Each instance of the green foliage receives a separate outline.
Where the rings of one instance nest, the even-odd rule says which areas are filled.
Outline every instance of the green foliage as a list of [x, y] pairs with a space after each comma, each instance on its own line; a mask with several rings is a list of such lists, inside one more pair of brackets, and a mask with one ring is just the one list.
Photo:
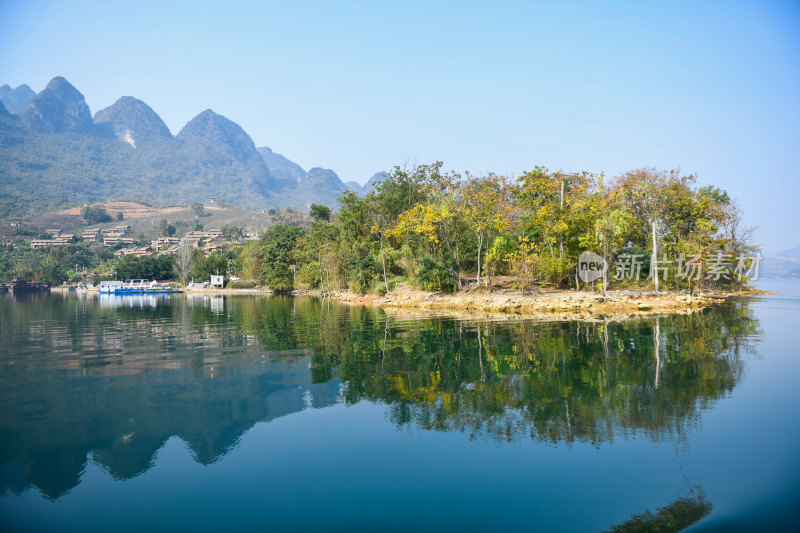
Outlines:
[[87, 205], [81, 209], [81, 215], [86, 223], [90, 225], [112, 221], [112, 217], [108, 213], [104, 207]]
[[124, 279], [136, 279], [167, 280], [173, 278], [174, 262], [174, 257], [170, 255], [155, 257], [150, 256], [136, 257], [132, 255], [127, 255], [119, 259], [115, 266], [115, 270], [119, 278]]
[[249, 289], [257, 287], [257, 282], [254, 280], [232, 280], [227, 283], [227, 288], [236, 289]]
[[22, 224], [19, 224], [14, 227], [12, 231], [12, 235], [17, 236], [30, 236], [36, 239], [47, 239], [50, 237], [47, 233], [36, 230], [26, 225]]
[[241, 236], [243, 232], [242, 228], [233, 224], [226, 224], [221, 227], [222, 234], [227, 240], [232, 240]]
[[422, 289], [434, 291], [454, 292], [458, 290], [458, 276], [457, 265], [453, 262], [443, 263], [436, 260], [429, 255], [425, 255], [420, 262], [420, 266], [416, 276], [418, 283]]
[[350, 261], [350, 275], [351, 287], [357, 292], [363, 294], [371, 290], [378, 279], [380, 272], [380, 264], [371, 254], [361, 258], [355, 258]]
[[516, 250], [515, 244], [509, 235], [502, 234], [496, 236], [488, 250], [486, 265], [486, 270], [493, 275], [503, 275], [508, 273], [510, 268], [510, 259], [514, 254]]
[[538, 270], [541, 274], [542, 280], [549, 283], [558, 285], [562, 283], [568, 276], [573, 267], [572, 263], [568, 259], [544, 255], [538, 258], [537, 264]]
[[655, 513], [648, 511], [635, 515], [629, 520], [608, 530], [608, 533], [676, 533], [684, 530], [709, 514], [712, 509], [712, 504], [705, 500], [702, 495], [696, 498], [680, 498], [671, 504], [661, 508]]
[[259, 283], [266, 285], [274, 291], [279, 292], [288, 291], [294, 288], [294, 265], [293, 254], [295, 246], [298, 240], [305, 233], [302, 229], [290, 226], [276, 225], [263, 234], [259, 242], [259, 250], [261, 258], [261, 262], [258, 274]]
[[32, 250], [23, 242], [18, 242], [14, 245], [0, 247], [0, 279], [8, 281], [13, 277], [18, 275], [24, 279], [31, 280], [35, 279], [51, 285], [60, 285], [63, 281], [77, 278], [76, 265], [79, 270], [90, 269], [98, 265], [102, 259], [101, 255], [92, 250], [87, 244], [79, 244], [41, 250]]
[[329, 222], [330, 220], [331, 211], [329, 207], [321, 205], [315, 204], [310, 205], [310, 215], [314, 221], [319, 222]]
[[201, 257], [197, 258], [191, 272], [191, 277], [198, 281], [204, 281], [209, 280], [211, 275], [226, 275], [229, 268], [229, 262], [236, 257], [230, 252], [217, 251], [206, 257]]

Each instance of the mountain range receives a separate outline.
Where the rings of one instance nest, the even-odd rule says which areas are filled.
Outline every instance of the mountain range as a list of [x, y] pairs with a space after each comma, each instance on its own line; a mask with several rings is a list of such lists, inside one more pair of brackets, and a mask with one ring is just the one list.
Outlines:
[[344, 183], [333, 170], [316, 167], [307, 170], [267, 147], [257, 148], [248, 134], [236, 123], [209, 109], [198, 114], [174, 136], [159, 115], [145, 103], [131, 96], [123, 96], [112, 105], [92, 115], [83, 95], [63, 77], [55, 77], [37, 95], [25, 84], [13, 89], [7, 85], [0, 86], [0, 216], [22, 216], [35, 211], [48, 211], [95, 201], [122, 199], [144, 201], [159, 205], [175, 205], [207, 200], [212, 197], [251, 209], [292, 208], [307, 211], [313, 202], [337, 209], [337, 199], [348, 189], [364, 195], [388, 175], [383, 171], [372, 176], [364, 187], [353, 181]]
[[760, 268], [759, 277], [764, 278], [789, 278], [800, 279], [800, 245], [793, 248], [775, 253], [776, 254], [767, 255], [763, 260]]

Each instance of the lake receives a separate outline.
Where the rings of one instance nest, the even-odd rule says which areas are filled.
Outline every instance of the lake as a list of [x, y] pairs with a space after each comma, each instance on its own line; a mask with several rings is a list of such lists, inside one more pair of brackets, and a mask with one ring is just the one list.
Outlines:
[[319, 299], [242, 296], [102, 296], [86, 294], [0, 295], [0, 529], [7, 531], [416, 531], [605, 531], [649, 523], [676, 523], [696, 531], [795, 530], [800, 514], [800, 440], [797, 329], [800, 324], [800, 283], [764, 281], [760, 287], [782, 291], [780, 295], [736, 299], [700, 313], [618, 322], [475, 321], [440, 317], [416, 318]]

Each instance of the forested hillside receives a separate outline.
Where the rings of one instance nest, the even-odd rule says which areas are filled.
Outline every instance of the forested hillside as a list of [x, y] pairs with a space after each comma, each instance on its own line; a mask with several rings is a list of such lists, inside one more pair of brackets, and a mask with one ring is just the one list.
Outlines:
[[139, 200], [161, 205], [186, 205], [214, 197], [241, 206], [259, 210], [293, 208], [307, 211], [312, 202], [336, 209], [336, 200], [347, 188], [332, 170], [312, 169], [308, 172], [266, 147], [257, 150], [252, 139], [238, 124], [210, 110], [201, 111], [174, 137], [158, 114], [145, 103], [131, 96], [124, 96], [111, 106], [92, 115], [83, 95], [64, 78], [56, 77], [38, 94], [31, 98], [24, 85], [12, 90], [5, 85], [0, 92], [0, 102], [8, 103], [13, 113], [3, 105], [0, 109], [0, 218], [28, 216], [84, 203], [116, 199]]

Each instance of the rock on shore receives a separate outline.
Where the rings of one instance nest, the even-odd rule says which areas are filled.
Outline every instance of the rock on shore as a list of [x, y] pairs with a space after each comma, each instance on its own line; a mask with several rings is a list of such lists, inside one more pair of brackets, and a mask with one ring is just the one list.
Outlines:
[[610, 291], [606, 294], [592, 292], [560, 291], [528, 291], [524, 295], [519, 291], [489, 292], [462, 292], [454, 294], [427, 292], [402, 286], [383, 297], [372, 295], [359, 295], [345, 291], [332, 291], [331, 296], [338, 300], [355, 304], [374, 305], [389, 309], [458, 316], [519, 317], [561, 320], [603, 318], [620, 319], [679, 313], [691, 313], [723, 301], [727, 296], [754, 294], [758, 291], [746, 291], [733, 293], [709, 292], [694, 295], [674, 293], [661, 293], [627, 290]]

